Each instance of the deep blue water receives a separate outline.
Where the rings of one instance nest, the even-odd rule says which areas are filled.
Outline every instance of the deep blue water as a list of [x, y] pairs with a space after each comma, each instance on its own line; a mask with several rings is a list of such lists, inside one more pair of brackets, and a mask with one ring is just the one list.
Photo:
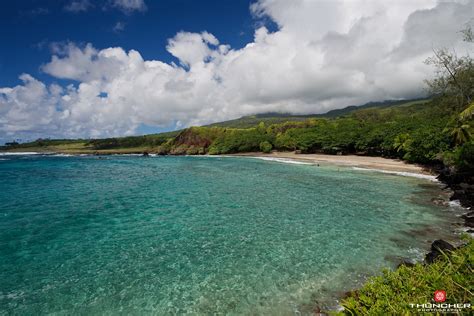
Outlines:
[[331, 304], [341, 292], [356, 286], [367, 276], [378, 273], [382, 267], [395, 265], [400, 258], [420, 258], [431, 240], [451, 233], [454, 214], [449, 208], [436, 206], [429, 200], [440, 193], [439, 185], [426, 180], [339, 168], [284, 164], [247, 158], [189, 157], [143, 157], [112, 156], [106, 157], [0, 156], [0, 314], [132, 314], [292, 314], [296, 311], [308, 312], [317, 304]]

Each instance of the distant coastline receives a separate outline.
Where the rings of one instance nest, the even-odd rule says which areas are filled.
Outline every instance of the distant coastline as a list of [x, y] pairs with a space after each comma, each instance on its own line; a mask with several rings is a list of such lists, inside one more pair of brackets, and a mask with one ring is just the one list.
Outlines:
[[[353, 167], [358, 167], [368, 169], [377, 169], [383, 171], [404, 172], [429, 176], [434, 176], [434, 173], [427, 168], [421, 165], [408, 163], [401, 160], [382, 157], [370, 156], [348, 155], [312, 154], [301, 154], [293, 152], [274, 151], [270, 153], [254, 152], [249, 152], [221, 155], [224, 156], [238, 156], [277, 159], [287, 159], [297, 161], [306, 162], [312, 164], [326, 164]], [[154, 154], [153, 150], [147, 150], [147, 148], [131, 148], [104, 150], [61, 150], [45, 148], [29, 148], [28, 151], [21, 151], [21, 149], [16, 150], [0, 151], [0, 154], [4, 153], [9, 154], [62, 154], [79, 155], [83, 154], [92, 155], [110, 155], [131, 154], [142, 155], [145, 153]], [[214, 156], [221, 156], [219, 155], [211, 155]]]

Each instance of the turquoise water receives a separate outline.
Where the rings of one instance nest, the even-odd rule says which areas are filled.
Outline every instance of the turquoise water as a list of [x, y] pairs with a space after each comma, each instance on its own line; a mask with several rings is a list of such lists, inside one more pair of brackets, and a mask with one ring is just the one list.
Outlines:
[[450, 231], [454, 215], [449, 209], [432, 205], [430, 199], [439, 192], [439, 186], [426, 180], [345, 169], [276, 163], [247, 158], [187, 157], [154, 157], [150, 158], [118, 156], [102, 157], [0, 156], [0, 314], [109, 314], [281, 314], [308, 313], [317, 305], [335, 305], [335, 298], [385, 266], [394, 266], [400, 258], [419, 258], [432, 240]]

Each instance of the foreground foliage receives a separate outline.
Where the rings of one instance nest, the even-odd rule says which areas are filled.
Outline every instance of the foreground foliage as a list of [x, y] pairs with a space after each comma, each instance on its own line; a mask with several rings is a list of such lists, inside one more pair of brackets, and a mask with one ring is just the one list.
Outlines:
[[[446, 290], [446, 303], [454, 304], [459, 303], [470, 303], [474, 306], [474, 243], [471, 239], [468, 244], [450, 254], [446, 254], [434, 263], [429, 265], [419, 263], [412, 267], [402, 266], [393, 271], [385, 270], [381, 276], [373, 277], [361, 288], [342, 301], [344, 309], [344, 314], [353, 315], [401, 315], [418, 314], [416, 308], [412, 309], [409, 304], [435, 303], [433, 293], [437, 290]], [[473, 312], [473, 309], [463, 311], [466, 315]]]

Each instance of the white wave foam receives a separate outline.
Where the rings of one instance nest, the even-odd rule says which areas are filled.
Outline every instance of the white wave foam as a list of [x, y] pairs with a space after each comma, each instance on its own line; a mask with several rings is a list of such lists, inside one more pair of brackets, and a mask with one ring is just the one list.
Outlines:
[[418, 248], [414, 248], [410, 247], [408, 250], [408, 252], [410, 255], [412, 257], [410, 261], [413, 263], [420, 262], [423, 260], [426, 252], [422, 249]]
[[59, 154], [54, 154], [50, 156], [59, 157], [72, 157], [76, 155], [69, 154], [57, 153]]
[[314, 163], [306, 162], [299, 161], [290, 159], [283, 158], [267, 157], [249, 157], [252, 158], [261, 159], [261, 160], [278, 162], [283, 163], [293, 164], [306, 165], [314, 165]]
[[472, 237], [474, 237], [474, 233], [470, 232], [469, 231], [473, 228], [469, 227], [462, 227], [460, 230], [464, 233], [465, 233], [471, 236]]
[[0, 152], [0, 156], [7, 156], [24, 155], [38, 155], [43, 154], [45, 153], [35, 152]]
[[448, 202], [448, 205], [451, 207], [462, 208], [461, 204], [459, 200], [452, 200]]
[[398, 175], [403, 176], [412, 177], [429, 180], [435, 182], [439, 182], [436, 177], [437, 176], [422, 174], [414, 173], [410, 172], [394, 171], [385, 170], [368, 168], [354, 167], [351, 168], [354, 170], [367, 171], [378, 172], [382, 173]]
[[[261, 156], [263, 157], [257, 156], [253, 156], [237, 155], [233, 156], [229, 155], [201, 155], [197, 157], [221, 158], [245, 158], [258, 159], [268, 161], [269, 161], [292, 164], [307, 165], [316, 165], [316, 163], [305, 162], [291, 159], [287, 158], [267, 157]], [[194, 155], [189, 155], [192, 156], [196, 156]]]

